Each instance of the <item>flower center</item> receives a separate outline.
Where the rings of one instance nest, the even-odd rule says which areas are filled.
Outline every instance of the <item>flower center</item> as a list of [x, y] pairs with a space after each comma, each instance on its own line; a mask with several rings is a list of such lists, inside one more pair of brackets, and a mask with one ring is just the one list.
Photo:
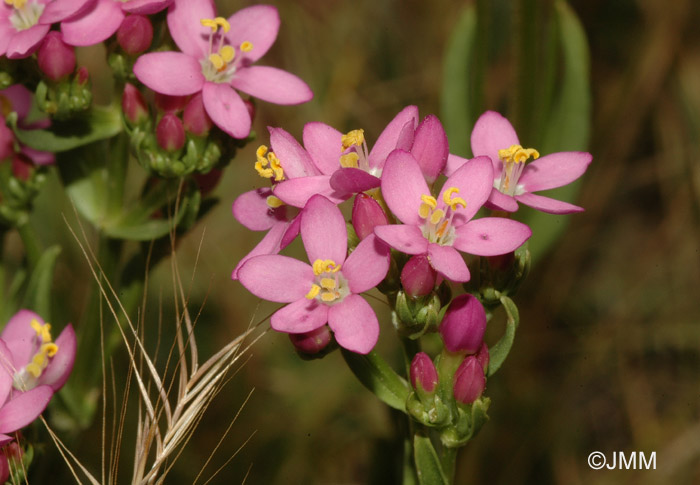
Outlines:
[[531, 157], [535, 160], [540, 156], [538, 151], [532, 148], [524, 148], [520, 145], [512, 145], [510, 148], [499, 150], [498, 155], [503, 164], [503, 170], [500, 178], [494, 182], [494, 186], [501, 192], [511, 196], [516, 195], [517, 183], [524, 169], [526, 161]]
[[457, 209], [466, 207], [466, 201], [460, 197], [453, 197], [453, 194], [459, 193], [458, 187], [449, 187], [443, 194], [443, 201], [446, 207], [444, 209], [437, 207], [437, 201], [433, 196], [427, 195], [422, 195], [418, 213], [421, 218], [425, 220], [421, 228], [423, 234], [425, 238], [434, 243], [451, 246], [455, 239], [455, 229], [452, 225], [452, 221]]
[[316, 299], [326, 304], [333, 304], [338, 303], [344, 299], [350, 292], [347, 280], [345, 279], [340, 271], [341, 266], [336, 264], [333, 260], [326, 260], [316, 259], [312, 265], [315, 277], [315, 280], [306, 296], [310, 300]]
[[208, 81], [219, 83], [229, 83], [233, 78], [237, 68], [240, 67], [243, 60], [241, 54], [249, 52], [253, 49], [253, 44], [249, 41], [244, 41], [238, 46], [233, 46], [225, 43], [226, 39], [224, 34], [230, 31], [230, 25], [228, 21], [222, 17], [217, 17], [213, 19], [201, 19], [200, 22], [203, 26], [210, 28], [208, 56], [200, 61], [202, 68], [202, 73]]
[[257, 160], [255, 163], [255, 169], [261, 177], [272, 179], [276, 182], [284, 181], [285, 177], [284, 171], [277, 156], [271, 151], [269, 151], [267, 146], [261, 144], [256, 151]]
[[376, 176], [380, 175], [373, 172], [369, 164], [369, 156], [367, 144], [364, 135], [364, 129], [353, 130], [342, 136], [341, 141], [342, 145], [341, 149], [342, 153], [339, 159], [340, 167], [347, 168], [358, 168]]
[[48, 365], [51, 358], [55, 356], [59, 349], [57, 345], [52, 340], [51, 331], [51, 325], [47, 323], [42, 325], [34, 318], [30, 323], [31, 327], [35, 330], [34, 344], [35, 352], [28, 364], [16, 371], [13, 377], [13, 385], [17, 390], [26, 391], [36, 387], [39, 379], [44, 370]]
[[17, 31], [25, 30], [37, 24], [40, 17], [44, 9], [45, 5], [26, 0], [4, 0], [6, 5], [13, 7], [13, 10], [9, 17], [10, 22]]

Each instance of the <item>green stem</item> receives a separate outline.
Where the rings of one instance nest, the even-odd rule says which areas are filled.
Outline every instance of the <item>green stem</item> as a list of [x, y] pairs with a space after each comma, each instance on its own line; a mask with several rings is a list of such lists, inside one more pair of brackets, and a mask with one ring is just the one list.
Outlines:
[[30, 223], [28, 221], [16, 227], [23, 243], [29, 263], [31, 269], [35, 268], [42, 254], [42, 248], [39, 239]]
[[449, 484], [454, 483], [457, 457], [458, 452], [460, 448], [454, 448], [442, 446], [441, 450], [440, 459], [441, 464], [443, 472]]

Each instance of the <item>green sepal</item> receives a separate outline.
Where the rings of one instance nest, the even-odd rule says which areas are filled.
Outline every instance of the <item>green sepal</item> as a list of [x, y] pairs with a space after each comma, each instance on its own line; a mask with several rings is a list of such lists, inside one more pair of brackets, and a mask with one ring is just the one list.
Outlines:
[[420, 485], [448, 485], [449, 482], [443, 471], [439, 458], [435, 450], [429, 437], [418, 434], [414, 435], [414, 456], [417, 475]]
[[374, 350], [365, 355], [361, 355], [345, 349], [340, 350], [350, 369], [364, 386], [371, 391], [382, 401], [389, 406], [402, 412], [406, 412], [406, 401], [411, 390], [406, 380], [399, 376]]
[[487, 377], [491, 377], [501, 366], [507, 357], [512, 347], [516, 330], [519, 324], [519, 313], [517, 307], [511, 299], [506, 296], [501, 296], [500, 300], [506, 312], [507, 317], [505, 333], [497, 343], [489, 349], [489, 363]]
[[445, 404], [437, 393], [430, 393], [430, 395], [424, 395], [419, 397], [419, 393], [414, 391], [410, 393], [406, 405], [407, 412], [417, 421], [426, 426], [433, 427], [439, 427], [443, 426], [449, 422], [451, 415], [448, 406]]
[[461, 404], [457, 405], [457, 418], [455, 424], [443, 430], [440, 437], [443, 445], [449, 448], [455, 448], [463, 446], [477, 434], [483, 426], [489, 419], [487, 412], [490, 405], [490, 398], [482, 396], [472, 403], [467, 405]]

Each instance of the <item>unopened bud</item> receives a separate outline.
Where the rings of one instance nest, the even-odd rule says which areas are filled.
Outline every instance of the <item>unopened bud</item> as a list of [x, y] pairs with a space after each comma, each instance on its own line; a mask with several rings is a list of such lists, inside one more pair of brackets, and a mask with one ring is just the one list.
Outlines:
[[479, 300], [470, 294], [465, 294], [457, 297], [451, 302], [443, 318], [439, 330], [446, 348], [451, 352], [465, 352], [469, 354], [477, 353], [482, 344], [487, 321], [485, 311]]
[[290, 340], [298, 352], [311, 356], [321, 353], [330, 343], [332, 339], [332, 334], [327, 324], [312, 331], [298, 334], [289, 334]]
[[413, 386], [418, 392], [423, 391], [428, 393], [432, 393], [438, 385], [438, 376], [437, 371], [433, 362], [425, 352], [419, 352], [414, 357], [411, 363], [410, 370], [410, 378]]
[[426, 255], [416, 255], [411, 257], [402, 270], [400, 279], [405, 292], [412, 297], [424, 296], [430, 294], [434, 288], [436, 283], [437, 273], [432, 267]]
[[212, 121], [205, 110], [201, 93], [197, 93], [192, 97], [184, 108], [183, 119], [185, 130], [195, 135], [200, 136], [206, 135], [212, 127]]
[[156, 137], [159, 145], [167, 151], [175, 151], [181, 149], [185, 143], [185, 132], [181, 121], [176, 115], [168, 113], [163, 116], [159, 122], [156, 129]]
[[165, 113], [175, 113], [181, 111], [186, 105], [188, 100], [188, 96], [175, 96], [167, 95], [159, 93], [155, 93], [154, 100], [155, 104], [157, 108]]
[[37, 58], [39, 67], [44, 74], [53, 81], [57, 81], [69, 75], [74, 71], [76, 64], [76, 59], [74, 49], [63, 42], [61, 33], [57, 31], [50, 31], [45, 37], [37, 53]]
[[122, 99], [122, 109], [127, 120], [132, 124], [137, 124], [148, 119], [149, 115], [147, 106], [142, 94], [136, 87], [131, 84], [127, 83], [124, 88], [124, 91]]
[[6, 126], [6, 122], [4, 116], [0, 115], [0, 161], [4, 160], [10, 157], [14, 152], [13, 141], [14, 143], [14, 135], [11, 129]]
[[454, 378], [453, 393], [457, 402], [464, 404], [470, 404], [480, 397], [484, 390], [486, 385], [483, 369], [475, 356], [467, 356], [455, 373]]
[[153, 37], [153, 28], [151, 22], [147, 17], [139, 15], [128, 15], [122, 22], [117, 32], [117, 41], [126, 54], [134, 55], [139, 54], [145, 51], [150, 47]]
[[384, 212], [378, 202], [368, 195], [361, 193], [356, 196], [354, 202], [352, 212], [352, 223], [356, 233], [361, 240], [373, 233], [375, 226], [384, 225], [388, 225], [388, 220]]
[[482, 345], [479, 350], [475, 356], [481, 365], [485, 373], [487, 373], [490, 359], [489, 351], [486, 343], [482, 343]]

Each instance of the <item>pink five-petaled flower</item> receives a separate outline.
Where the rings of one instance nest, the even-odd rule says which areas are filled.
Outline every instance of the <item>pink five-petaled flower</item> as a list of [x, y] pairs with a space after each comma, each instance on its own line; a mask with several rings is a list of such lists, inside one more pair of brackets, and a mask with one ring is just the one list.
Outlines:
[[91, 7], [82, 14], [61, 23], [61, 29], [65, 43], [76, 46], [86, 46], [98, 44], [113, 35], [119, 28], [127, 14], [149, 15], [160, 11], [166, 8], [171, 4], [173, 0], [95, 0]]
[[397, 149], [387, 159], [382, 178], [382, 193], [388, 206], [403, 225], [388, 225], [375, 227], [375, 235], [399, 251], [412, 255], [427, 254], [432, 267], [449, 280], [460, 282], [469, 281], [470, 273], [459, 251], [482, 256], [500, 255], [515, 250], [530, 237], [531, 231], [526, 225], [509, 219], [489, 217], [471, 220], [487, 199], [491, 189], [493, 177], [491, 164], [487, 157], [478, 157], [467, 162], [448, 178], [437, 198], [432, 196], [419, 165], [411, 154]]
[[207, 113], [218, 127], [235, 138], [245, 138], [250, 133], [251, 117], [243, 100], [233, 88], [266, 101], [278, 104], [299, 104], [310, 100], [313, 95], [309, 87], [299, 78], [285, 71], [271, 67], [251, 65], [266, 53], [276, 39], [280, 21], [276, 7], [264, 5], [252, 6], [239, 11], [227, 19], [216, 17], [212, 0], [175, 0], [169, 10], [167, 20], [171, 35], [182, 52], [158, 52], [145, 54], [138, 59], [134, 66], [134, 73], [139, 80], [158, 93], [181, 96], [202, 92], [204, 105]]
[[[25, 130], [42, 129], [47, 128], [50, 124], [50, 120], [45, 118], [29, 123], [25, 121], [30, 111], [32, 100], [32, 94], [27, 88], [19, 84], [17, 84], [0, 91], [0, 123], [5, 124], [5, 117], [11, 112], [17, 112], [17, 122], [18, 128]], [[56, 160], [53, 153], [33, 149], [19, 143], [19, 152], [16, 156], [16, 158], [31, 160], [35, 165], [42, 165], [51, 164]], [[1, 154], [6, 156], [14, 154], [14, 135], [10, 130], [4, 131], [0, 133], [0, 137], [4, 138], [11, 137], [11, 153], [6, 153], [6, 149], [0, 150]]]
[[[534, 192], [560, 187], [568, 184], [579, 178], [586, 170], [592, 159], [591, 153], [583, 152], [558, 152], [540, 157], [539, 152], [531, 148], [523, 148], [514, 129], [508, 120], [497, 112], [487, 111], [477, 120], [471, 135], [471, 145], [474, 156], [487, 156], [491, 159], [494, 169], [493, 188], [487, 204], [491, 207], [510, 212], [517, 211], [519, 202], [544, 212], [558, 214], [581, 212], [583, 208], [569, 203], [534, 194]], [[450, 166], [454, 170], [460, 162], [459, 157], [451, 157]], [[528, 158], [534, 158], [533, 162], [526, 164]]]
[[359, 294], [371, 289], [384, 279], [389, 267], [389, 249], [373, 235], [363, 240], [347, 258], [347, 232], [344, 218], [335, 204], [322, 196], [316, 195], [309, 200], [301, 215], [301, 236], [311, 265], [283, 255], [265, 255], [252, 258], [241, 267], [238, 274], [239, 280], [254, 295], [267, 300], [289, 304], [276, 312], [271, 318], [272, 329], [287, 333], [302, 333], [309, 332], [328, 323], [339, 345], [354, 352], [367, 354], [377, 342], [379, 331], [379, 323], [371, 307]]
[[80, 14], [82, 9], [89, 7], [92, 0], [4, 0], [0, 6], [0, 56], [5, 55], [11, 59], [24, 58], [32, 54], [49, 31], [52, 23], [59, 22], [74, 15]]

